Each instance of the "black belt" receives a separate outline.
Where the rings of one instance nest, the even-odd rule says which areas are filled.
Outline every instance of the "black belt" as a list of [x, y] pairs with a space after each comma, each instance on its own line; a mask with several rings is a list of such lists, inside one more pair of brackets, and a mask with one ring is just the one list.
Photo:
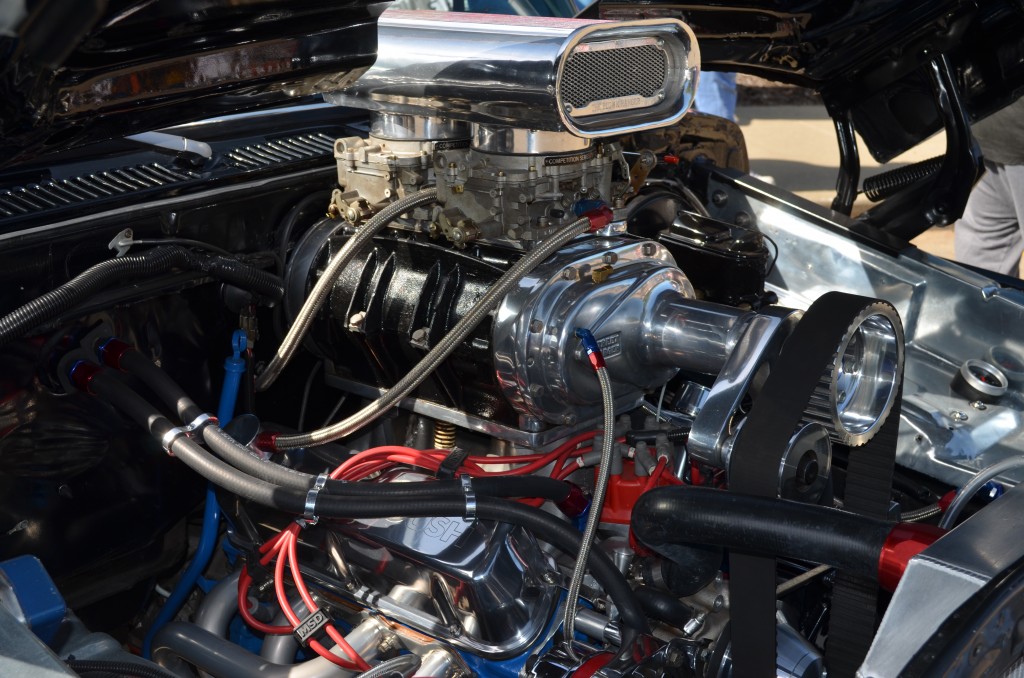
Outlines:
[[[761, 496], [776, 497], [780, 460], [815, 388], [856, 316], [879, 300], [830, 291], [812, 304], [783, 346], [735, 441], [729, 464], [729, 491]], [[733, 553], [729, 556], [733, 674], [744, 678], [775, 677], [776, 653], [776, 559]], [[839, 574], [834, 591], [827, 651], [830, 675], [840, 678], [851, 676], [866, 654], [874, 629], [877, 583], [873, 581], [854, 581]], [[901, 390], [880, 433], [850, 456], [845, 497], [845, 509], [884, 518], [889, 508]]]

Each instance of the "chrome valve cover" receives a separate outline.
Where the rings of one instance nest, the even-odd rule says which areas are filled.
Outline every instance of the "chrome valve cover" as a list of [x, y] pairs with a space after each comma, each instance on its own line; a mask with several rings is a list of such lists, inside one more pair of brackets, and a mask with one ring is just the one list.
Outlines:
[[[521, 654], [541, 635], [549, 620], [560, 595], [554, 568], [531, 533], [509, 524], [455, 517], [363, 519], [335, 527], [345, 538], [337, 541], [351, 577], [362, 584], [363, 598], [410, 627], [486, 657], [496, 659]], [[405, 482], [427, 478], [416, 472], [398, 472], [386, 475], [381, 482]]]

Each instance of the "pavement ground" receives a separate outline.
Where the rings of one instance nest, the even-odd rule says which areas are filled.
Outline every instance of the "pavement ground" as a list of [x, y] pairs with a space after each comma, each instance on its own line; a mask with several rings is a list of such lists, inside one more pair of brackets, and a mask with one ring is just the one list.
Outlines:
[[[777, 185], [827, 208], [834, 197], [839, 155], [834, 127], [823, 106], [815, 105], [763, 105], [737, 107], [737, 117], [745, 136], [752, 171], [757, 174], [772, 177]], [[945, 148], [944, 133], [939, 133], [918, 146], [895, 158], [883, 166], [873, 160], [863, 142], [859, 139], [862, 178], [944, 154]], [[932, 229], [913, 240], [914, 244], [927, 252], [946, 258], [953, 259], [953, 226]], [[854, 214], [874, 204], [859, 195], [854, 206]]]

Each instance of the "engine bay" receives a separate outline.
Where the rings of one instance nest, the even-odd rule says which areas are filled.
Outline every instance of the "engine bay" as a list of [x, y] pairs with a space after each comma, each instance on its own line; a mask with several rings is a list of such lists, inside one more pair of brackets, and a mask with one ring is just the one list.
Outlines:
[[[598, 22], [388, 10], [378, 21], [379, 59], [364, 74], [325, 93], [326, 104], [220, 118], [168, 130], [182, 148], [124, 144], [101, 158], [70, 155], [2, 195], [0, 481], [3, 485], [0, 629], [16, 675], [461, 677], [778, 676], [931, 675], [932, 635], [960, 604], [1004, 575], [1024, 553], [996, 532], [1020, 501], [1011, 484], [1021, 441], [1021, 348], [1005, 329], [1021, 322], [1024, 296], [799, 200], [715, 159], [735, 157], [735, 124], [689, 112], [700, 70], [700, 50], [689, 26], [672, 17]], [[912, 609], [928, 616], [928, 589], [965, 570], [973, 574], [905, 644], [887, 643]], [[1001, 637], [985, 637], [986, 671], [1004, 671], [1020, 658]], [[965, 563], [996, 539], [1002, 545], [984, 565]]]

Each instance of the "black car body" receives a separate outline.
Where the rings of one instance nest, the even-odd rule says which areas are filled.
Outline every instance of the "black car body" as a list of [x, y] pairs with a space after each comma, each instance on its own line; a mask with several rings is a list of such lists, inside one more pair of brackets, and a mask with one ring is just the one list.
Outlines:
[[[368, 2], [47, 2], [6, 6], [0, 16], [0, 281], [0, 667], [12, 675], [318, 675], [360, 672], [382, 659], [403, 676], [710, 675], [1007, 675], [1021, 661], [1016, 590], [1024, 551], [1017, 542], [1024, 375], [1024, 288], [1013, 280], [929, 256], [908, 243], [927, 228], [956, 221], [983, 166], [969, 125], [1014, 101], [1024, 87], [1024, 7], [1011, 1], [754, 0], [718, 3], [599, 2], [575, 18], [399, 12]], [[749, 176], [737, 126], [687, 110], [700, 69], [742, 72], [817, 90], [834, 122], [842, 158], [831, 211]], [[861, 183], [858, 138], [883, 163], [942, 129], [947, 143], [943, 157]], [[328, 625], [368, 660], [343, 669], [329, 662]], [[564, 588], [582, 590], [574, 643], [563, 643]], [[858, 190], [878, 204], [851, 218]], [[969, 519], [949, 532], [954, 516], [972, 499]], [[587, 578], [577, 563], [593, 541]]]

